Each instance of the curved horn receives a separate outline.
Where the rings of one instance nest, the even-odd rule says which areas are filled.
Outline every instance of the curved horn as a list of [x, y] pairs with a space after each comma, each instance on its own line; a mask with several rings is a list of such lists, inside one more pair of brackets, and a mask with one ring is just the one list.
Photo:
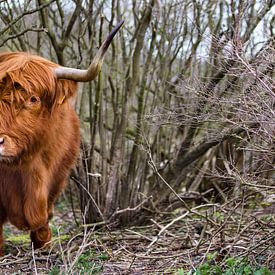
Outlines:
[[98, 51], [87, 70], [84, 70], [66, 67], [59, 67], [54, 70], [55, 74], [58, 79], [64, 79], [73, 80], [79, 82], [85, 82], [93, 80], [98, 74], [100, 72], [104, 57], [105, 54], [112, 40], [124, 22], [124, 20], [123, 20], [118, 23], [118, 24], [111, 32], [101, 46]]

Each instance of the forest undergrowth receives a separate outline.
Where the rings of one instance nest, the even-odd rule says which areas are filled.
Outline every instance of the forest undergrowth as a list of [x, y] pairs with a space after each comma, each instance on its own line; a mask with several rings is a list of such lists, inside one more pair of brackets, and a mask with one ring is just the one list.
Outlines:
[[274, 204], [268, 202], [267, 198], [272, 198], [272, 194], [266, 193], [266, 197], [252, 192], [248, 192], [240, 197], [232, 199], [222, 204], [212, 203], [205, 198], [205, 203], [198, 205], [190, 205], [190, 210], [179, 209], [173, 213], [158, 213], [151, 217], [149, 222], [142, 226], [130, 226], [126, 228], [115, 228], [115, 224], [99, 224], [81, 225], [81, 212], [77, 209], [73, 209], [64, 197], [57, 206], [56, 213], [51, 223], [53, 234], [53, 240], [48, 247], [39, 251], [33, 251], [27, 233], [23, 233], [8, 225], [4, 226], [7, 239], [6, 249], [7, 255], [0, 260], [1, 274], [138, 274], [272, 274], [275, 270], [275, 227]]

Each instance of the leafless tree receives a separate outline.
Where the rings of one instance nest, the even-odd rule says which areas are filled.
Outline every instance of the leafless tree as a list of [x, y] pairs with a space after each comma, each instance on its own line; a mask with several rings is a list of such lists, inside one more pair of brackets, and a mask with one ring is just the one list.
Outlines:
[[61, 64], [82, 67], [87, 65], [106, 34], [119, 19], [125, 18], [125, 25], [119, 36], [112, 45], [101, 74], [95, 83], [85, 84], [79, 94], [78, 110], [83, 124], [83, 143], [82, 158], [73, 177], [77, 187], [81, 208], [88, 224], [100, 221], [141, 222], [150, 214], [188, 206], [184, 198], [191, 192], [198, 194], [209, 192], [207, 199], [227, 200], [232, 196], [236, 196], [243, 190], [266, 190], [274, 183], [274, 42], [274, 0], [237, 1], [167, 0], [126, 1], [114, 0], [105, 1], [87, 0], [64, 1], [54, 0], [20, 1], [9, 0], [0, 2], [0, 50], [15, 50], [36, 52]]

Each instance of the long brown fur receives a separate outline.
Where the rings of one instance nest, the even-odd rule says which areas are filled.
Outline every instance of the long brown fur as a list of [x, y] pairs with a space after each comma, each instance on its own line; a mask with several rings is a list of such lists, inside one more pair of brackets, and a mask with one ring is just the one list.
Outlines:
[[57, 80], [52, 70], [58, 65], [40, 57], [25, 53], [0, 53], [0, 142], [0, 180], [0, 255], [4, 255], [3, 224], [8, 221], [23, 231], [28, 229], [35, 249], [41, 247], [51, 240], [51, 231], [49, 227], [49, 220], [53, 214], [53, 205], [66, 185], [68, 176], [78, 157], [80, 139], [79, 120], [70, 102], [76, 94], [77, 86], [76, 82], [65, 80]]

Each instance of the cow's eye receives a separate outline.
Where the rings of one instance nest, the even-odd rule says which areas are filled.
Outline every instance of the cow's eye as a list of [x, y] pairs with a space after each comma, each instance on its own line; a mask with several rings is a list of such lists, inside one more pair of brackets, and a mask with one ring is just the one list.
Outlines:
[[30, 98], [30, 102], [33, 104], [40, 102], [39, 101], [39, 97], [35, 96], [31, 96]]
[[23, 87], [17, 82], [16, 81], [13, 85], [14, 89], [17, 90], [21, 89]]

